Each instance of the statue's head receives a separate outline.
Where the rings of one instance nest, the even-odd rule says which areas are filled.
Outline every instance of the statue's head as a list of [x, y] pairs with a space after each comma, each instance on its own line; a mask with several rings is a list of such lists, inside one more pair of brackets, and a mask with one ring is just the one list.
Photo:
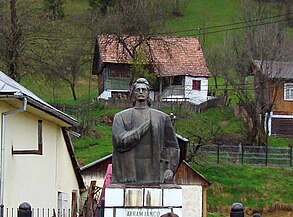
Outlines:
[[149, 106], [150, 106], [149, 95], [149, 82], [144, 78], [138, 78], [134, 84], [133, 87], [132, 95], [133, 93], [134, 100], [133, 104], [135, 105], [136, 101], [147, 101]]

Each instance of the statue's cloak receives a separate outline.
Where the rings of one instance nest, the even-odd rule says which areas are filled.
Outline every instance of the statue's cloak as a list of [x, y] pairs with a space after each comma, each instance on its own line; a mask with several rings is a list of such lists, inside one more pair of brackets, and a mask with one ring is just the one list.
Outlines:
[[[142, 111], [147, 113], [150, 120], [150, 126], [147, 132], [142, 137], [138, 136], [138, 130], [136, 126], [137, 117], [135, 117], [135, 108], [131, 108], [116, 114], [113, 121], [112, 135], [113, 149], [113, 153], [112, 162], [113, 166], [112, 183], [150, 184], [158, 184], [163, 182], [164, 172], [168, 169], [172, 170], [175, 174], [179, 161], [179, 148], [177, 138], [172, 125], [169, 115], [155, 109], [147, 108]], [[148, 158], [145, 165], [137, 162], [144, 162], [137, 158], [143, 157], [140, 146], [147, 145], [150, 153], [145, 153]], [[143, 173], [143, 178], [141, 175], [142, 171], [148, 171]]]

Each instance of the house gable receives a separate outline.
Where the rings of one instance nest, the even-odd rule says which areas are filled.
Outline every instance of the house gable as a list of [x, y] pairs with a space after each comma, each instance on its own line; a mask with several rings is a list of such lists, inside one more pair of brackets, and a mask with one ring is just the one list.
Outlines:
[[204, 186], [208, 186], [212, 184], [202, 175], [190, 166], [186, 161], [182, 161], [175, 175], [175, 183], [181, 185], [186, 185], [195, 184]]

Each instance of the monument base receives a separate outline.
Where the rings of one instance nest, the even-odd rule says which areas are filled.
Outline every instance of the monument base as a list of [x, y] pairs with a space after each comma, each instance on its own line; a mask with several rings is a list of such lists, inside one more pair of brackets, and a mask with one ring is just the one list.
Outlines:
[[157, 186], [131, 185], [112, 185], [108, 186], [105, 190], [105, 204], [104, 217], [158, 217], [169, 212], [177, 214], [180, 217], [182, 217], [182, 190], [180, 186], [171, 184], [162, 184]]

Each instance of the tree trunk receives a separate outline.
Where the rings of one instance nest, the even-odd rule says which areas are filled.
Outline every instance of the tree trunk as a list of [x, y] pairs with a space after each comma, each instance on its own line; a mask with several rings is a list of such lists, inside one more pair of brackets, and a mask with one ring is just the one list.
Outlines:
[[18, 67], [19, 49], [21, 45], [20, 41], [21, 39], [21, 32], [20, 28], [18, 24], [17, 8], [16, 6], [17, 0], [11, 0], [10, 2], [10, 6], [11, 26], [11, 39], [10, 41], [8, 54], [9, 58], [8, 65], [9, 75], [10, 77], [18, 82], [20, 81], [20, 76]]
[[175, 16], [181, 16], [182, 15], [180, 9], [180, 2], [179, 1], [181, 0], [175, 0], [172, 14]]
[[76, 102], [77, 98], [75, 88], [75, 83], [71, 83], [70, 85], [72, 93], [73, 98]]

